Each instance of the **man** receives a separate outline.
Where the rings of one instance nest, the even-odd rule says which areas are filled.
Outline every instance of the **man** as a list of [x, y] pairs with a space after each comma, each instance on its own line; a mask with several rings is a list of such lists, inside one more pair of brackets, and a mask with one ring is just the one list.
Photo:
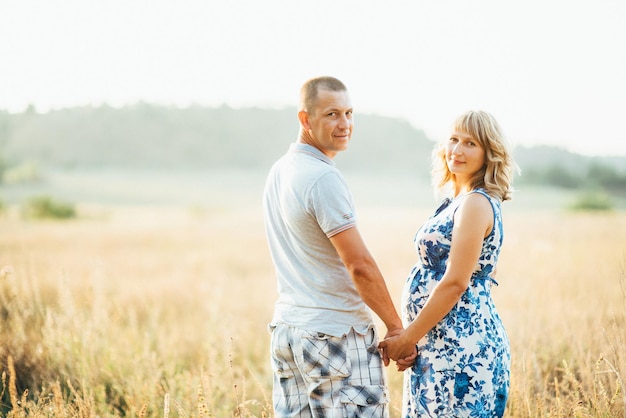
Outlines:
[[387, 328], [387, 336], [396, 335], [402, 330], [402, 325], [380, 271], [365, 245], [356, 226], [352, 197], [341, 174], [335, 167], [333, 157], [348, 148], [354, 124], [351, 101], [344, 83], [332, 77], [319, 77], [307, 81], [301, 88], [298, 117], [300, 124], [299, 138], [269, 171], [264, 193], [264, 212], [267, 238], [277, 277], [279, 295], [271, 324], [271, 356], [274, 373], [273, 403], [277, 417], [388, 417], [388, 396], [382, 358], [377, 349], [377, 335], [368, 306], [379, 316]]

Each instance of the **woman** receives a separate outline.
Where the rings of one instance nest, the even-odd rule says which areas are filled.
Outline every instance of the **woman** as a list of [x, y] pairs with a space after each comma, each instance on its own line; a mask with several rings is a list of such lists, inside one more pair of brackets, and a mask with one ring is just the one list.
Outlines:
[[419, 259], [408, 278], [403, 292], [402, 307], [406, 328], [400, 335], [384, 340], [379, 346], [389, 358], [401, 361], [397, 364], [401, 370], [402, 359], [411, 355], [417, 343], [418, 355], [415, 364], [406, 371], [404, 381], [404, 413], [406, 417], [429, 416], [462, 417], [501, 417], [504, 412], [509, 388], [510, 366], [510, 349], [507, 336], [491, 296], [492, 285], [497, 284], [493, 278], [503, 238], [500, 202], [511, 199], [511, 182], [514, 164], [497, 121], [486, 111], [470, 111], [460, 116], [454, 123], [452, 136], [434, 152], [434, 184], [437, 190], [449, 192], [450, 196], [417, 232], [414, 241]]

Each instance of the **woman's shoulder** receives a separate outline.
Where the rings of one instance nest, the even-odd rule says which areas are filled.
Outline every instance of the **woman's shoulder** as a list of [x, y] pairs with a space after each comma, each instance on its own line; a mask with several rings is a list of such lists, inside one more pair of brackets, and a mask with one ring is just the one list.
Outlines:
[[499, 207], [501, 202], [501, 199], [488, 193], [485, 189], [481, 188], [477, 188], [468, 193], [468, 197], [473, 196], [473, 199], [484, 200], [488, 201], [492, 206]]
[[493, 198], [483, 191], [477, 189], [468, 193], [460, 203], [455, 215], [455, 222], [468, 223], [474, 225], [475, 227], [484, 226], [486, 230], [492, 228], [494, 220], [498, 215], [499, 209]]
[[481, 189], [477, 189], [468, 193], [462, 201], [460, 206], [464, 207], [465, 210], [480, 210], [478, 211], [487, 210], [491, 210], [494, 205], [494, 198]]

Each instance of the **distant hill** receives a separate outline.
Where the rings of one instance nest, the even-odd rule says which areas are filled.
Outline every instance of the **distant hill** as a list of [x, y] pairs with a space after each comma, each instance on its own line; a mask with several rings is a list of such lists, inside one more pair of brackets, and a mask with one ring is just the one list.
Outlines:
[[558, 147], [541, 145], [531, 147], [519, 146], [514, 151], [514, 156], [519, 165], [524, 169], [535, 169], [558, 165], [567, 170], [580, 171], [591, 164], [601, 165], [614, 168], [619, 171], [626, 172], [626, 157], [622, 156], [613, 156], [591, 157], [582, 155], [568, 151]]
[[[29, 162], [44, 169], [103, 168], [164, 169], [219, 169], [224, 168], [267, 169], [297, 137], [298, 127], [295, 108], [275, 109], [250, 108], [236, 109], [225, 106], [214, 108], [196, 106], [185, 108], [166, 107], [143, 103], [120, 108], [106, 106], [73, 108], [37, 113], [32, 108], [18, 115], [0, 111], [0, 163], [8, 166]], [[356, 125], [350, 150], [337, 156], [337, 164], [344, 170], [367, 173], [403, 174], [428, 177], [430, 170], [430, 156], [434, 143], [424, 133], [403, 119], [358, 113], [355, 117]], [[593, 158], [575, 154], [558, 148], [542, 146], [529, 148], [521, 147], [515, 150], [515, 157], [523, 172], [535, 174], [535, 179], [540, 179], [547, 167], [565, 171], [575, 180], [577, 176], [584, 176], [589, 165], [607, 165], [621, 172], [626, 171], [626, 158]]]
[[[245, 168], [268, 168], [298, 136], [298, 125], [295, 108], [279, 109], [246, 108], [242, 109], [193, 107], [183, 109], [157, 106], [143, 103], [123, 108], [101, 107], [83, 107], [52, 111], [44, 114], [31, 111], [18, 114], [0, 113], [0, 154], [7, 163], [25, 161], [30, 161], [43, 167], [60, 168], [78, 168], [93, 167], [192, 169]], [[336, 158], [343, 169], [372, 172], [388, 170], [427, 173], [432, 143], [423, 132], [414, 128], [407, 121], [373, 115], [358, 115], [350, 151]]]

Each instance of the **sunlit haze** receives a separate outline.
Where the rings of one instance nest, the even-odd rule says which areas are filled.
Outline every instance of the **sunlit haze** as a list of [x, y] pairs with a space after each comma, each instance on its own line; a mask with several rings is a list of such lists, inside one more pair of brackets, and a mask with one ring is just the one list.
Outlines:
[[57, 108], [104, 104], [121, 106], [141, 101], [166, 105], [247, 106], [275, 107], [296, 106], [299, 87], [309, 76], [334, 75], [349, 85], [358, 125], [358, 113], [374, 113], [407, 119], [434, 140], [446, 137], [453, 118], [467, 109], [484, 109], [494, 114], [514, 145], [553, 145], [589, 155], [626, 155], [626, 133], [622, 123], [626, 109], [626, 4], [623, 0], [506, 2], [495, 0], [459, 1], [421, 1], [321, 0], [316, 2], [253, 0], [222, 1], [188, 0], [181, 2], [160, 0], [106, 1], [51, 0], [0, 0], [0, 109], [19, 113], [32, 103], [40, 113]]

